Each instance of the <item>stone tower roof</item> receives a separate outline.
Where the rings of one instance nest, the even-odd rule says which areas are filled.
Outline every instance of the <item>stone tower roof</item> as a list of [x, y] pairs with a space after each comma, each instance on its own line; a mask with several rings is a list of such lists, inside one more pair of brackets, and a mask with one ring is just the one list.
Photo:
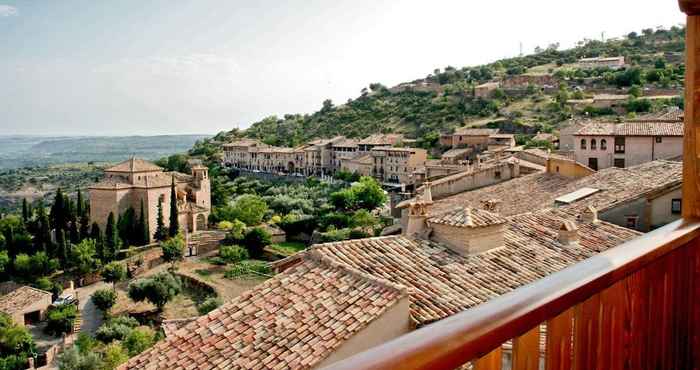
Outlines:
[[133, 157], [132, 158], [111, 167], [105, 169], [105, 172], [127, 172], [131, 173], [138, 172], [150, 172], [163, 171], [163, 168], [156, 165], [151, 162]]

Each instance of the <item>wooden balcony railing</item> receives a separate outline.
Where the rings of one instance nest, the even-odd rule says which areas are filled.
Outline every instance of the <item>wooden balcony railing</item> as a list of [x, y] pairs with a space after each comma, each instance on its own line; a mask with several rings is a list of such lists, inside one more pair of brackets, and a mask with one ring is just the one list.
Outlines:
[[[549, 370], [578, 369], [695, 369], [700, 367], [700, 222], [680, 220], [671, 224], [481, 305], [408, 334], [330, 366], [336, 370], [402, 369], [451, 370], [470, 362], [476, 370], [488, 370], [505, 368], [535, 370], [542, 368]], [[504, 353], [504, 344], [512, 340], [512, 346]]]

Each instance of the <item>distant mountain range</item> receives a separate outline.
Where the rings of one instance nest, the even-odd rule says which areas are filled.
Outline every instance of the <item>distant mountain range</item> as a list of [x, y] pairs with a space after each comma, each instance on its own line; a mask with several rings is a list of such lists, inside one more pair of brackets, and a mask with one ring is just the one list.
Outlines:
[[123, 160], [133, 155], [146, 159], [153, 160], [172, 154], [185, 152], [198, 141], [211, 136], [205, 135], [170, 135], [148, 136], [85, 137], [73, 136], [58, 137], [38, 136], [0, 136], [0, 169], [43, 166], [67, 163], [102, 162], [115, 162]]

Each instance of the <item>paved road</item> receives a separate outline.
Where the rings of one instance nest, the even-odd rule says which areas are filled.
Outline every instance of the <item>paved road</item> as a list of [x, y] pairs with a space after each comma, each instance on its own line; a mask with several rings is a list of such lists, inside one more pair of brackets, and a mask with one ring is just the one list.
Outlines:
[[81, 310], [82, 320], [82, 326], [81, 331], [91, 335], [93, 335], [102, 323], [102, 312], [95, 307], [91, 299], [92, 294], [97, 290], [105, 288], [111, 288], [111, 285], [104, 282], [97, 282], [97, 283], [84, 287], [77, 288], [76, 291], [79, 302], [79, 309]]

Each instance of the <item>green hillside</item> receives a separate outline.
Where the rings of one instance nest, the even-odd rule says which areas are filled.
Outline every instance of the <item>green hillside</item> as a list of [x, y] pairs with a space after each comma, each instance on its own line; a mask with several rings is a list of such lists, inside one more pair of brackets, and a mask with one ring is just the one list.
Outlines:
[[[564, 104], [567, 99], [586, 97], [586, 89], [580, 90], [577, 86], [587, 84], [599, 89], [619, 89], [620, 93], [640, 95], [644, 88], [673, 88], [682, 89], [684, 72], [683, 57], [685, 28], [673, 27], [669, 29], [645, 29], [639, 34], [633, 32], [624, 37], [605, 41], [585, 40], [572, 49], [558, 51], [558, 44], [537, 49], [535, 54], [502, 60], [486, 65], [460, 68], [448, 67], [436, 70], [426, 77], [390, 89], [379, 83], [373, 83], [362, 90], [360, 96], [341, 105], [327, 100], [321, 104], [321, 109], [311, 114], [289, 114], [282, 117], [271, 116], [253, 124], [245, 131], [233, 131], [221, 133], [211, 140], [199, 141], [190, 154], [207, 154], [216, 150], [215, 144], [240, 136], [257, 138], [273, 145], [293, 146], [318, 137], [328, 137], [341, 134], [351, 137], [361, 137], [380, 132], [397, 132], [421, 140], [424, 147], [432, 146], [440, 133], [452, 131], [455, 127], [499, 121], [511, 131], [529, 133], [556, 129], [561, 122], [579, 114]], [[494, 79], [524, 74], [551, 74], [558, 79], [560, 87], [556, 92], [543, 93], [534, 89], [523, 96], [511, 96], [499, 90], [492, 99], [472, 98], [474, 86]], [[605, 68], [590, 70], [577, 69], [574, 63], [583, 57], [614, 56], [625, 56], [629, 69], [616, 71]], [[630, 111], [645, 112], [660, 109], [666, 105], [682, 105], [682, 100], [657, 100], [653, 104], [630, 102]], [[587, 110], [584, 114], [593, 115], [613, 114], [608, 111]]]

